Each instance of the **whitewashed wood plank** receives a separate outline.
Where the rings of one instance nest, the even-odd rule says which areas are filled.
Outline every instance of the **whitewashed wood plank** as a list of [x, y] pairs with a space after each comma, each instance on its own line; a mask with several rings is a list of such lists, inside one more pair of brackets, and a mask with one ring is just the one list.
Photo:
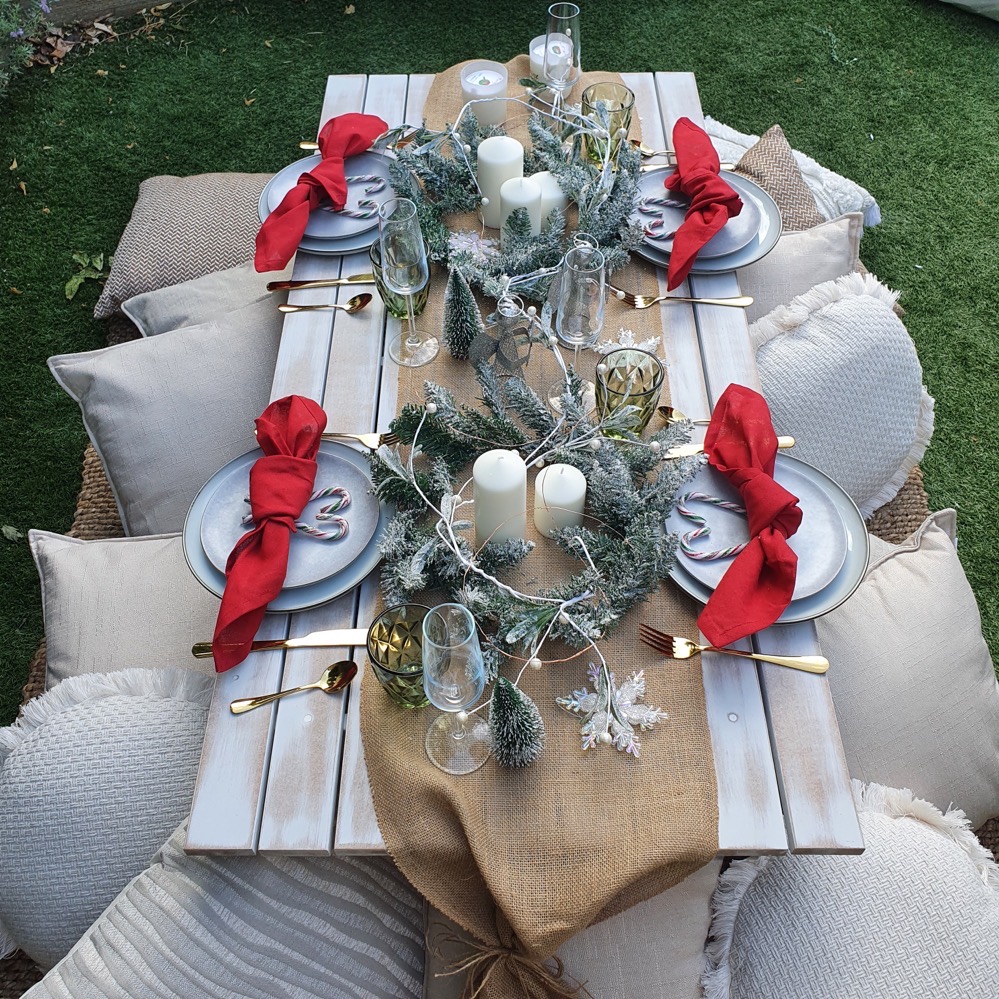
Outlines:
[[[864, 844], [852, 794], [849, 774], [829, 685], [827, 678], [764, 663], [760, 667], [764, 682], [764, 692], [778, 764], [778, 778], [788, 805], [787, 818], [794, 853], [850, 854], [863, 852]], [[758, 652], [780, 655], [821, 655], [814, 623], [804, 623], [774, 626], [754, 636], [754, 644]]]

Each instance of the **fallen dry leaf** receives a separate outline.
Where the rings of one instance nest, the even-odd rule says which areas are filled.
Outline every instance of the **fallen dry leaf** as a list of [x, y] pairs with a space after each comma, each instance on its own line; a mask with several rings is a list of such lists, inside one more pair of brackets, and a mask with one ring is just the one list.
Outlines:
[[135, 142], [130, 142], [125, 145], [125, 148], [130, 149], [134, 148], [135, 144]]
[[27, 191], [25, 181], [20, 181], [18, 186], [21, 191], [23, 195], [27, 196]]
[[15, 157], [10, 165], [9, 170], [13, 171], [13, 170], [17, 169], [18, 164], [17, 163], [16, 157]]
[[272, 48], [272, 39], [265, 39], [264, 42], [265, 47]]
[[96, 75], [100, 77], [107, 77], [108, 75], [108, 71], [106, 70], [97, 70]]
[[17, 295], [21, 295], [24, 293], [17, 288], [12, 285], [9, 290], [11, 294]]
[[356, 7], [352, 3], [344, 8], [344, 14], [349, 15], [355, 13]]
[[245, 106], [249, 106], [253, 104], [255, 102], [256, 98], [252, 98], [248, 99], [244, 99], [244, 104]]
[[45, 151], [52, 150], [54, 147], [50, 145], [45, 145], [40, 148]]
[[41, 210], [43, 214], [50, 214], [50, 209], [47, 207], [43, 207]]

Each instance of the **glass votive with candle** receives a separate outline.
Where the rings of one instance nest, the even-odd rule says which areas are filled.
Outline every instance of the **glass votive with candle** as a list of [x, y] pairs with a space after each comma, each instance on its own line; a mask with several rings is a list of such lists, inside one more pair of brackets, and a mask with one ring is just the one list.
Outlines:
[[493, 449], [477, 457], [472, 470], [474, 507], [475, 544], [478, 549], [488, 543], [497, 543], [515, 538], [524, 539], [526, 532], [526, 465], [520, 454], [514, 450]]
[[543, 81], [545, 51], [547, 35], [543, 34], [532, 39], [529, 48], [530, 74], [533, 79], [539, 81]]
[[582, 472], [573, 466], [564, 463], [542, 467], [535, 480], [534, 491], [534, 522], [538, 532], [544, 536], [550, 536], [557, 529], [582, 526], [586, 492], [586, 479]]
[[628, 432], [638, 435], [646, 428], [654, 413], [662, 390], [665, 372], [664, 364], [652, 353], [634, 348], [624, 348], [609, 352], [596, 367], [596, 416], [601, 421], [614, 414], [618, 414], [615, 427], [603, 429], [605, 436], [624, 438]]
[[465, 102], [474, 101], [483, 102], [474, 104], [471, 109], [480, 125], [488, 127], [503, 125], [506, 119], [507, 101], [505, 100], [507, 92], [508, 72], [505, 66], [499, 63], [486, 60], [477, 60], [462, 69], [461, 74], [462, 97]]
[[493, 136], [485, 139], [479, 144], [477, 152], [477, 181], [482, 198], [482, 215], [484, 224], [489, 227], [499, 229], [502, 223], [500, 189], [507, 180], [523, 176], [524, 160], [524, 147], [519, 141], [508, 136]]
[[635, 98], [633, 92], [623, 84], [609, 82], [593, 84], [585, 89], [582, 96], [582, 111], [585, 116], [601, 121], [600, 109], [607, 114], [609, 139], [588, 134], [583, 137], [583, 154], [595, 165], [602, 165], [609, 152], [609, 158], [612, 166], [616, 161], [620, 145], [627, 137], [632, 118]]
[[526, 210], [530, 221], [530, 231], [532, 236], [538, 236], [541, 230], [542, 210], [542, 189], [533, 179], [520, 177], [508, 180], [500, 187], [501, 219], [501, 247], [505, 248], [508, 237], [507, 223], [511, 214], [518, 209], [522, 208]]

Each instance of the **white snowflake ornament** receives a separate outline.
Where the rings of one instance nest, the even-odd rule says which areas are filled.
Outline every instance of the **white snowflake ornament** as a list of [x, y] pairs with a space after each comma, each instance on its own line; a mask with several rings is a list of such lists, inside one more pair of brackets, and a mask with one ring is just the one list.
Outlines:
[[665, 711], [640, 703], [645, 697], [644, 670], [633, 674], [618, 687], [614, 676], [605, 665], [598, 666], [591, 663], [588, 670], [588, 676], [595, 689], [591, 692], [584, 688], [573, 692], [572, 696], [556, 698], [557, 705], [585, 719], [581, 728], [582, 748], [586, 750], [601, 744], [612, 744], [620, 750], [639, 758], [641, 746], [635, 730], [649, 731], [652, 726], [668, 717]]
[[634, 331], [622, 327], [619, 331], [618, 342], [606, 339], [595, 345], [594, 349], [600, 353], [605, 355], [614, 350], [626, 348], [643, 350], [655, 354], [660, 343], [660, 337], [654, 337], [640, 342], [636, 342]]
[[[452, 252], [467, 252], [479, 263], [485, 263], [499, 252], [498, 240], [483, 236], [479, 233], [474, 231], [459, 231], [451, 234], [449, 238], [449, 245]], [[487, 199], [482, 199], [484, 205]]]

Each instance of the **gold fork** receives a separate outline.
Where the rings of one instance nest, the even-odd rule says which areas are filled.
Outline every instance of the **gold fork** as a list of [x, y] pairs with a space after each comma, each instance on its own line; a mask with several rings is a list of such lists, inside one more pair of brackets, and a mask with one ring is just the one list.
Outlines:
[[704, 304], [745, 308], [753, 304], [754, 300], [751, 296], [743, 296], [723, 298], [706, 298], [665, 295], [653, 297], [633, 294], [624, 290], [608, 284], [611, 293], [618, 299], [623, 301], [628, 305], [640, 310], [649, 308], [654, 305], [665, 302]]
[[655, 649], [668, 658], [679, 659], [687, 659], [700, 652], [713, 652], [742, 658], [753, 659], [816, 674], [823, 674], [829, 669], [829, 661], [822, 656], [782, 656], [762, 654], [733, 649], [699, 645], [685, 638], [669, 635], [640, 622], [640, 638], [643, 643]]
[[321, 435], [323, 440], [341, 440], [345, 439], [358, 441], [364, 446], [375, 452], [382, 445], [392, 446], [401, 442], [397, 433], [367, 433], [357, 434], [330, 432], [326, 432]]

